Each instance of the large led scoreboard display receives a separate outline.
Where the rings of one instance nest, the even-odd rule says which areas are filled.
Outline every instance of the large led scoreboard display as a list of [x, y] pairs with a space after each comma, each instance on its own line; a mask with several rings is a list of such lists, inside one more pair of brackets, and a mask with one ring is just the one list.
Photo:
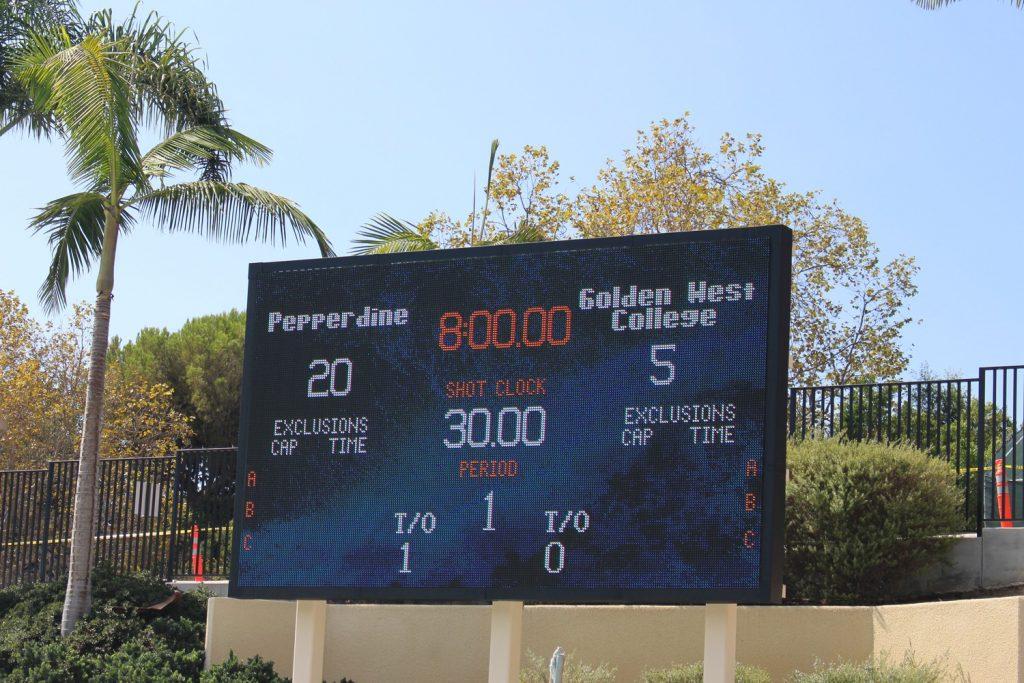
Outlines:
[[621, 602], [634, 603], [770, 602], [780, 599], [791, 235], [786, 227], [773, 227], [260, 264], [250, 266], [231, 596], [346, 600]]

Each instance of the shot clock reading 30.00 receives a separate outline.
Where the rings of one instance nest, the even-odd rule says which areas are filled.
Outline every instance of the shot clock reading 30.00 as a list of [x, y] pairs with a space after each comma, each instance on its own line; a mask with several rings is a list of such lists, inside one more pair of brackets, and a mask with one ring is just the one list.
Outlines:
[[444, 601], [507, 599], [582, 602], [766, 602], [780, 598], [784, 388], [788, 327], [790, 232], [774, 227], [252, 265], [250, 279], [231, 596]]

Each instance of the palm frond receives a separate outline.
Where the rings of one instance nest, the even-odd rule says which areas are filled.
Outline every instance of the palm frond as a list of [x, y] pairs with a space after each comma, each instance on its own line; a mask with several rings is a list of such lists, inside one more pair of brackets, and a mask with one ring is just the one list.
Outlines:
[[485, 190], [485, 197], [489, 199], [494, 164], [496, 156], [497, 150], [500, 144], [500, 140], [496, 138], [491, 141], [488, 165], [487, 180]]
[[481, 220], [479, 239], [476, 234], [476, 200], [475, 175], [474, 176], [473, 207], [472, 220], [470, 232], [470, 245], [483, 244], [489, 240], [486, 236], [489, 212], [488, 208], [491, 194], [491, 184], [493, 171], [497, 150], [500, 144], [500, 140], [496, 138], [491, 141], [487, 173], [487, 179], [485, 187], [485, 194], [483, 211]]
[[87, 36], [75, 45], [66, 31], [59, 27], [46, 32], [32, 32], [26, 47], [18, 56], [15, 69], [16, 76], [40, 111], [52, 113], [58, 118], [65, 132], [69, 172], [75, 182], [87, 182], [92, 186], [98, 182], [119, 183], [122, 177], [134, 178], [140, 175], [140, 154], [136, 138], [136, 118], [132, 105], [128, 66], [123, 59], [120, 47], [94, 36]]
[[509, 234], [481, 243], [481, 246], [500, 244], [522, 244], [540, 242], [548, 240], [548, 235], [542, 230], [536, 226], [521, 223], [515, 231]]
[[152, 148], [142, 159], [143, 172], [148, 176], [164, 176], [168, 170], [184, 170], [202, 167], [203, 163], [212, 156], [217, 155], [228, 162], [234, 161], [249, 162], [262, 166], [271, 160], [272, 152], [268, 147], [241, 133], [225, 126], [217, 125], [208, 125], [190, 128], [175, 133]]
[[200, 180], [193, 182], [175, 184], [147, 192], [132, 199], [129, 205], [139, 210], [142, 216], [150, 219], [159, 227], [169, 232], [188, 232], [200, 234], [214, 240], [229, 243], [256, 241], [285, 244], [290, 233], [300, 244], [312, 238], [317, 244], [323, 257], [335, 255], [329, 240], [322, 231], [292, 200], [244, 183], [234, 183]]
[[66, 304], [66, 286], [69, 278], [88, 270], [92, 259], [99, 256], [102, 249], [104, 226], [103, 196], [93, 192], [84, 192], [69, 195], [49, 202], [30, 222], [29, 228], [34, 233], [45, 232], [52, 252], [52, 260], [45, 279], [39, 290], [39, 297], [47, 311], [60, 310]]
[[385, 213], [379, 213], [361, 227], [358, 238], [354, 242], [352, 253], [364, 255], [369, 254], [382, 254], [427, 251], [439, 248], [437, 244], [424, 229], [407, 221], [401, 220]]
[[111, 10], [103, 10], [92, 14], [86, 22], [87, 32], [104, 36], [106, 40], [121, 43], [132, 66], [134, 91], [137, 106], [142, 113], [146, 124], [161, 127], [165, 138], [174, 132], [201, 125], [216, 125], [224, 123], [224, 106], [213, 83], [207, 80], [197, 49], [182, 39], [187, 30], [177, 30], [172, 23], [153, 11], [141, 17], [137, 4], [130, 16], [120, 23], [114, 22]]
[[54, 116], [37, 111], [27, 93], [14, 76], [13, 72], [15, 55], [24, 48], [31, 31], [54, 26], [63, 26], [74, 39], [79, 39], [82, 34], [82, 19], [74, 3], [67, 0], [14, 0], [0, 3], [0, 135], [16, 130], [23, 130], [36, 137], [49, 136], [58, 130], [57, 120]]

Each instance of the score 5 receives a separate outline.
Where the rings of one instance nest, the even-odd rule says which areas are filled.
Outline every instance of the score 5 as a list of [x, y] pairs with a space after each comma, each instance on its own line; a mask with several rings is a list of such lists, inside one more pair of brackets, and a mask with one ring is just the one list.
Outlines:
[[657, 386], [664, 386], [672, 383], [675, 378], [675, 365], [673, 361], [659, 358], [659, 353], [663, 356], [670, 352], [674, 353], [676, 350], [676, 344], [657, 344], [651, 346], [651, 361], [653, 365], [660, 369], [660, 377], [656, 374], [650, 374], [650, 381]]
[[[307, 390], [307, 396], [311, 398], [320, 397], [342, 397], [348, 395], [351, 389], [352, 384], [353, 364], [349, 358], [339, 358], [332, 361], [324, 359], [317, 359], [312, 361], [309, 366], [310, 370], [322, 369], [322, 372], [314, 372], [308, 381]], [[344, 378], [343, 384], [339, 388], [339, 381], [342, 374]]]

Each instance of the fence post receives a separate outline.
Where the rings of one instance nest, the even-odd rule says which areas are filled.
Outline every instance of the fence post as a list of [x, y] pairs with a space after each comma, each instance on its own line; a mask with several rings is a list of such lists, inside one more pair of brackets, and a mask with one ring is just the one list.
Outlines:
[[976, 503], [977, 535], [981, 537], [984, 526], [984, 471], [985, 439], [984, 435], [985, 423], [985, 368], [979, 368], [979, 390], [977, 428], [977, 499]]
[[46, 571], [47, 559], [49, 552], [49, 540], [50, 516], [53, 496], [52, 489], [54, 470], [54, 462], [50, 461], [47, 464], [47, 473], [44, 486], [45, 494], [43, 515], [42, 536], [40, 544], [40, 556], [38, 581], [43, 582], [46, 580]]
[[795, 430], [796, 406], [796, 399], [797, 389], [791, 387], [789, 390], [789, 413], [788, 422], [789, 426], [788, 435], [789, 438], [793, 437]]
[[179, 483], [181, 456], [180, 450], [175, 452], [173, 475], [172, 480], [172, 517], [169, 539], [168, 559], [167, 570], [165, 580], [169, 581], [173, 581], [176, 556], [176, 544], [178, 529]]

